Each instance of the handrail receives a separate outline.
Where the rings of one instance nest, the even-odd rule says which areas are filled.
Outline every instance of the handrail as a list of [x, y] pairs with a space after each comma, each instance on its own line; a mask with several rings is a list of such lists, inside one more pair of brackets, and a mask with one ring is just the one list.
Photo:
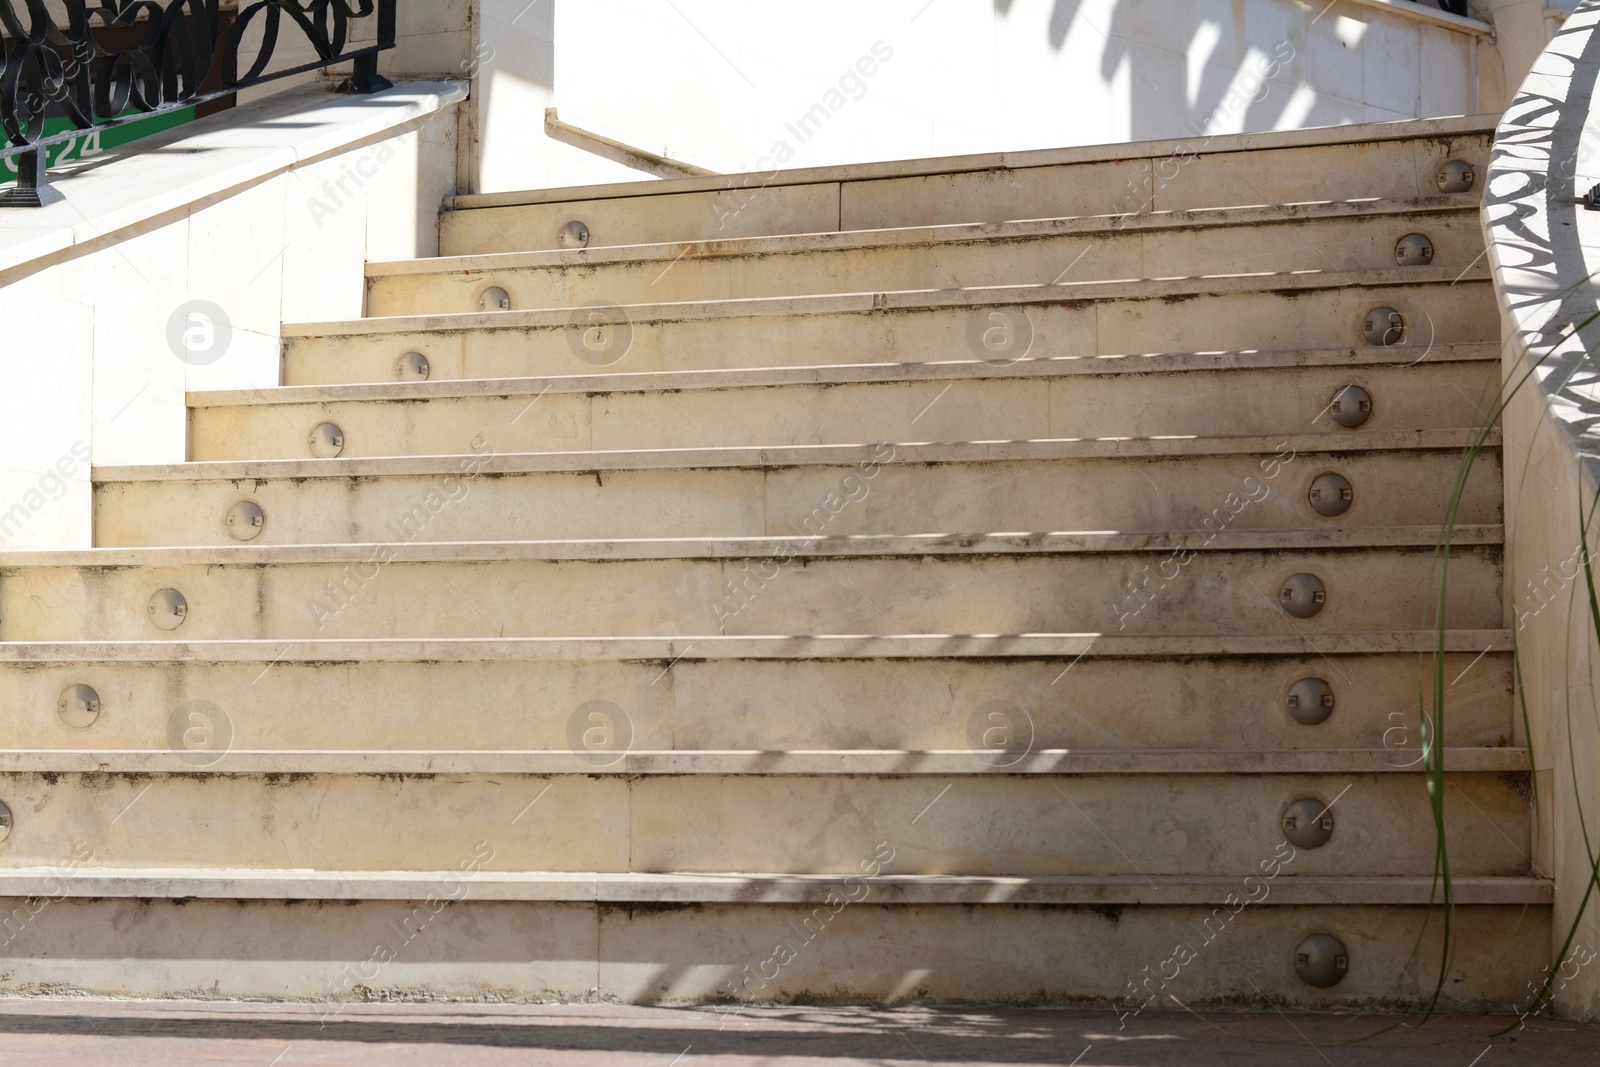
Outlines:
[[718, 172], [662, 155], [658, 155], [561, 120], [555, 107], [545, 108], [545, 132], [551, 138], [614, 161], [626, 166], [662, 177], [682, 177], [715, 176]]
[[[225, 25], [219, 0], [170, 0], [91, 8], [86, 0], [57, 0], [66, 9], [59, 21], [43, 0], [0, 0], [0, 29], [6, 35], [0, 60], [0, 130], [10, 145], [0, 149], [0, 158], [17, 157], [18, 184], [0, 194], [0, 206], [37, 207], [61, 198], [48, 184], [46, 147], [81, 136], [84, 130], [101, 130], [225, 98], [244, 88], [349, 61], [355, 66], [339, 91], [369, 94], [391, 86], [377, 71], [377, 54], [396, 45], [396, 0], [255, 0], [242, 6]], [[285, 22], [295, 27], [316, 51], [316, 60], [268, 73]], [[376, 43], [348, 48], [352, 24], [376, 16]], [[44, 122], [50, 102], [59, 105], [75, 129], [45, 136]], [[239, 73], [240, 47], [251, 30], [259, 30], [261, 46], [245, 72]], [[115, 40], [133, 36], [132, 44]]]

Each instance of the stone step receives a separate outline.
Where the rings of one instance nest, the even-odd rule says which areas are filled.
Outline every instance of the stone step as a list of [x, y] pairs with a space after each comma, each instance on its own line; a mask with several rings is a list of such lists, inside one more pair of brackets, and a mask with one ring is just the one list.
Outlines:
[[[95, 469], [95, 539], [100, 546], [227, 545], [243, 530], [264, 544], [441, 541], [797, 536], [804, 538], [974, 530], [1194, 530], [1201, 536], [1229, 527], [1301, 528], [1443, 523], [1464, 450], [1480, 437], [1468, 430], [1347, 432], [1258, 437], [1168, 438], [498, 454], [487, 435], [468, 443], [477, 452], [464, 456], [202, 463]], [[1497, 432], [1489, 434], [1465, 481], [1456, 521], [1469, 525], [1500, 522], [1502, 493]], [[1310, 502], [1312, 482], [1329, 471], [1351, 482], [1351, 508], [1326, 518]], [[261, 509], [262, 524], [233, 510], [242, 503]]]
[[[771, 874], [505, 871], [482, 868], [467, 874], [457, 869], [340, 872], [299, 868], [215, 871], [169, 868], [73, 867], [71, 880], [62, 880], [62, 867], [0, 869], [0, 896], [116, 899], [420, 901], [454, 881], [470, 881], [472, 899], [480, 901], [563, 901], [606, 903], [649, 902], [727, 904], [748, 902], [752, 896], [771, 904], [820, 903], [863, 885], [877, 904], [1013, 904], [1218, 905], [1243, 888], [1239, 878], [1155, 875], [1053, 876], [874, 875], [854, 877], [847, 888], [837, 875]], [[1411, 905], [1428, 903], [1437, 886], [1432, 877], [1374, 877], [1289, 874], [1299, 855], [1280, 867], [1260, 905]], [[1457, 905], [1551, 904], [1552, 883], [1543, 878], [1480, 876], [1456, 880], [1454, 898]]]
[[504, 379], [294, 387], [190, 394], [189, 458], [202, 461], [310, 458], [314, 428], [327, 421], [342, 430], [341, 458], [449, 454], [468, 450], [472, 435], [491, 426], [496, 450], [515, 452], [697, 448], [716, 446], [851, 444], [916, 436], [937, 441], [1290, 433], [1337, 426], [1328, 409], [1334, 396], [1352, 384], [1368, 392], [1372, 405], [1363, 430], [1459, 428], [1481, 423], [1499, 384], [1498, 349], [1488, 345], [1441, 345], [1420, 362], [1406, 366], [1384, 347], [1198, 356], [1183, 360], [1137, 357], [1033, 357], [1003, 367], [980, 361]]
[[1437, 180], [1442, 163], [1458, 159], [1472, 166], [1475, 180], [1463, 199], [1479, 200], [1493, 134], [1493, 119], [1469, 117], [1012, 153], [938, 158], [835, 167], [463, 196], [450, 198], [440, 220], [441, 253], [448, 255], [529, 251], [564, 247], [560, 232], [573, 221], [585, 224], [588, 248], [676, 241], [715, 241], [744, 237], [1238, 206], [1433, 195], [1442, 192]]
[[431, 379], [496, 378], [585, 373], [646, 372], [900, 362], [977, 358], [1005, 364], [1029, 355], [1076, 355], [1366, 346], [1365, 323], [1375, 307], [1394, 307], [1406, 323], [1399, 343], [1389, 346], [1394, 363], [1418, 363], [1434, 345], [1498, 342], [1500, 326], [1486, 268], [1480, 263], [1466, 270], [1428, 267], [1235, 275], [1202, 278], [873, 293], [552, 310], [409, 316], [284, 326], [283, 385], [414, 380], [409, 353], [426, 357]]
[[[0, 577], [0, 640], [25, 642], [152, 639], [169, 632], [175, 640], [351, 638], [654, 636], [820, 634], [1000, 634], [1127, 631], [1146, 634], [1377, 631], [1428, 627], [1434, 619], [1437, 528], [1297, 531], [1260, 540], [1244, 529], [1199, 551], [1179, 546], [1134, 549], [1083, 544], [1074, 537], [964, 538], [955, 552], [927, 553], [920, 540], [872, 539], [839, 542], [816, 554], [803, 538], [770, 555], [738, 554], [738, 545], [705, 555], [700, 541], [655, 558], [569, 557], [542, 544], [446, 544], [322, 546], [309, 561], [263, 549], [199, 549], [147, 554], [143, 563], [112, 562], [94, 553], [14, 554]], [[1499, 526], [1457, 529], [1443, 625], [1455, 630], [1501, 626], [1503, 586]]]
[[[639, 749], [541, 750], [288, 749], [252, 750], [235, 747], [204, 769], [211, 775], [622, 775], [962, 777], [966, 776], [1091, 775], [1416, 774], [1423, 764], [1410, 753], [1387, 749], [1228, 750], [993, 748], [934, 750], [774, 749], [667, 751]], [[182, 750], [40, 749], [9, 748], [0, 752], [0, 773], [149, 775], [195, 773], [192, 754]], [[1449, 748], [1439, 755], [1450, 774], [1518, 774], [1530, 771], [1529, 749], [1506, 747]]]
[[[478, 877], [443, 872], [420, 900], [178, 899], [161, 895], [55, 899], [57, 878], [48, 897], [10, 901], [30, 917], [9, 947], [0, 989], [12, 994], [72, 991], [108, 996], [167, 997], [184, 990], [211, 997], [294, 999], [605, 1000], [677, 1003], [740, 1000], [886, 1003], [923, 1000], [1083, 1003], [1112, 1008], [1105, 1025], [1177, 996], [1190, 1007], [1261, 1002], [1325, 1011], [1428, 1003], [1438, 984], [1442, 928], [1419, 880], [1350, 879], [1333, 891], [1304, 877], [1263, 879], [1250, 867], [1236, 873], [1236, 886], [1207, 882], [1203, 891], [1172, 892], [1183, 903], [1042, 905], [1011, 903], [1026, 891], [1002, 881], [980, 904], [883, 904], [877, 880], [835, 884], [799, 903], [763, 901], [776, 891], [757, 881], [728, 903], [565, 900], [478, 900]], [[1527, 902], [1459, 904], [1496, 884], [1458, 877], [1449, 969], [1438, 1004], [1462, 1010], [1522, 1003], [1545, 972], [1552, 932], [1548, 905]], [[1349, 951], [1346, 977], [1332, 988], [1316, 989], [1295, 976], [1295, 950], [1317, 932], [1336, 937]], [[739, 1005], [706, 1015], [707, 1024], [739, 1025]], [[464, 866], [475, 859], [466, 835], [458, 848]], [[348, 1026], [330, 1002], [323, 1020]], [[1407, 904], [1386, 903], [1403, 891]]]
[[[5, 829], [3, 993], [352, 999], [1003, 999], [1155, 1006], [1260, 1002], [1353, 1010], [1424, 1001], [1441, 985], [1438, 853], [1449, 850], [1455, 905], [1444, 1005], [1514, 1004], [1549, 962], [1554, 887], [1533, 866], [1530, 750], [1517, 713], [1504, 587], [1500, 435], [1489, 425], [1502, 334], [1476, 221], [1493, 124], [1482, 117], [1151, 144], [455, 198], [440, 226], [446, 258], [369, 268], [367, 319], [285, 327], [280, 389], [192, 396], [189, 463], [94, 470], [94, 550], [0, 554], [0, 706], [12, 711], [0, 772]], [[1329, 990], [1295, 977], [1297, 946], [1315, 933], [1337, 936], [1349, 971]], [[1285, 812], [1303, 802], [1332, 822], [1327, 841], [1286, 841]], [[1373, 402], [1357, 427], [1341, 426], [1329, 403], [1349, 385]], [[1409, 232], [1433, 241], [1428, 265], [1397, 265], [1395, 243]], [[1434, 181], [1447, 159], [1466, 160], [1479, 180], [1453, 193]], [[1449, 520], [1449, 598], [1440, 606], [1441, 523]], [[1309, 581], [1315, 610], [1289, 614], [1283, 596]], [[1375, 308], [1395, 308], [1405, 325], [1371, 338]], [[586, 249], [552, 250], [573, 221], [587, 225]], [[1421, 745], [1436, 683], [1449, 713]], [[477, 311], [488, 286], [506, 289], [510, 311]]]
[[[1420, 759], [1419, 697], [1431, 694], [1433, 634], [1320, 634], [1311, 647], [1302, 636], [1136, 637], [1123, 633], [1077, 637], [862, 637], [455, 641], [170, 642], [139, 645], [0, 645], [0, 706], [13, 709], [8, 737], [16, 749], [174, 751], [201, 767], [230, 767], [230, 750], [338, 750], [363, 742], [409, 751], [480, 749], [573, 751], [602, 767], [629, 749], [805, 749], [828, 743], [868, 749], [969, 749], [1009, 765], [994, 748], [1039, 748], [1300, 749], [1384, 747], [1395, 766]], [[1504, 746], [1516, 741], [1509, 636], [1493, 632], [1446, 632], [1441, 667], [1449, 698], [1443, 738], [1449, 746]], [[1303, 724], [1290, 712], [1288, 696], [1300, 681], [1326, 686], [1334, 706], [1323, 713], [1320, 697], [1307, 696], [1306, 709], [1326, 718]], [[64, 717], [61, 703], [78, 684], [92, 688], [97, 713]]]
[[1244, 268], [1254, 272], [1288, 272], [1303, 268], [1340, 271], [1395, 267], [1399, 239], [1421, 233], [1432, 245], [1414, 265], [1464, 270], [1483, 255], [1483, 240], [1474, 198], [1440, 196], [1119, 215], [773, 237], [447, 257], [368, 264], [366, 310], [371, 317], [480, 311], [485, 290], [495, 286], [508, 294], [510, 308], [531, 309], [897, 290], [960, 288], [1229, 274]]
[[[442, 870], [455, 867], [475, 837], [492, 841], [500, 870], [856, 874], [858, 860], [892, 837], [896, 873], [1031, 876], [1155, 874], [1222, 877], [1248, 872], [1283, 846], [1285, 811], [1304, 798], [1334, 824], [1323, 844], [1296, 846], [1295, 875], [1427, 876], [1436, 862], [1435, 822], [1421, 771], [1281, 773], [1266, 768], [1250, 773], [1069, 774], [868, 775], [654, 774], [413, 774], [2, 773], [0, 794], [14, 818], [6, 844], [8, 867], [60, 866], [81, 841], [93, 850], [94, 866], [194, 869]], [[1453, 873], [1465, 876], [1529, 874], [1528, 773], [1452, 771], [1443, 827]]]

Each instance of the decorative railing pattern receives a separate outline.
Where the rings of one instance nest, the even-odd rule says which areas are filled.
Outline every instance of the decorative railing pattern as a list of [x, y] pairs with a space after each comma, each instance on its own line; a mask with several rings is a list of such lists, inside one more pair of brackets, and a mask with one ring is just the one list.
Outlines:
[[[77, 0], [0, 0], [0, 29], [5, 37], [0, 64], [0, 130], [6, 143], [0, 158], [17, 156], [18, 184], [0, 194], [0, 206], [38, 206], [60, 197], [48, 188], [44, 148], [90, 131], [222, 99], [243, 88], [342, 63], [353, 63], [353, 73], [340, 90], [367, 94], [390, 86], [377, 72], [377, 55], [395, 44], [396, 0], [242, 0], [236, 11], [223, 11], [219, 0]], [[316, 59], [274, 70], [274, 59], [285, 34], [296, 34], [313, 47]], [[76, 129], [46, 136], [43, 125], [51, 104], [56, 104]], [[351, 29], [366, 19], [376, 19], [375, 42], [351, 48]], [[241, 73], [241, 52], [247, 41], [259, 49]]]

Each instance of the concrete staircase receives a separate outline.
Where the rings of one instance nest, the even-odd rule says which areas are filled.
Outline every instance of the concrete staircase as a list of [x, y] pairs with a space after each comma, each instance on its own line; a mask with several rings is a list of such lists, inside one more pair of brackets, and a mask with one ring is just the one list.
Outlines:
[[0, 887], [11, 899], [0, 991], [283, 997], [1067, 1000], [1142, 1007], [1246, 1002], [1319, 1006], [1424, 1003], [1439, 982], [1444, 920], [1418, 710], [1439, 654], [1447, 687], [1443, 821], [1455, 906], [1443, 1002], [1507, 1006], [1548, 961], [1550, 884], [1531, 871], [1528, 762], [1514, 725], [1510, 634], [1505, 630], [1498, 437], [1463, 478], [1442, 621], [1436, 547], [1463, 456], [1499, 382], [1498, 329], [1476, 212], [1491, 126], [1471, 119], [1214, 139], [1198, 157], [1162, 143], [459, 198], [441, 220], [445, 258], [369, 266], [369, 319], [287, 327], [280, 389], [191, 395], [190, 463], [95, 470], [96, 549], [0, 557], [0, 701], [13, 711], [0, 783], [11, 821]]

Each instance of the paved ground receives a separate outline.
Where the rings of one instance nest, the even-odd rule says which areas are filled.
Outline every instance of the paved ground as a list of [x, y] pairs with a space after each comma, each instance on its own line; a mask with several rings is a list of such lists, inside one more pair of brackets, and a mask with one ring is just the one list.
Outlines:
[[848, 1065], [1072, 1064], [1077, 1067], [1255, 1065], [1464, 1067], [1600, 1065], [1600, 1030], [1538, 1019], [1501, 1037], [1490, 1036], [1515, 1020], [1492, 1017], [1441, 1017], [1422, 1025], [1396, 1017], [1259, 1013], [1146, 1012], [1119, 1030], [1114, 1012], [1045, 1009], [796, 1007], [745, 1009], [735, 1014], [713, 1007], [653, 1008], [600, 1005], [311, 1005], [0, 999], [0, 1065], [176, 1066], [193, 1064], [322, 1065], [450, 1065], [730, 1067], [741, 1064]]

